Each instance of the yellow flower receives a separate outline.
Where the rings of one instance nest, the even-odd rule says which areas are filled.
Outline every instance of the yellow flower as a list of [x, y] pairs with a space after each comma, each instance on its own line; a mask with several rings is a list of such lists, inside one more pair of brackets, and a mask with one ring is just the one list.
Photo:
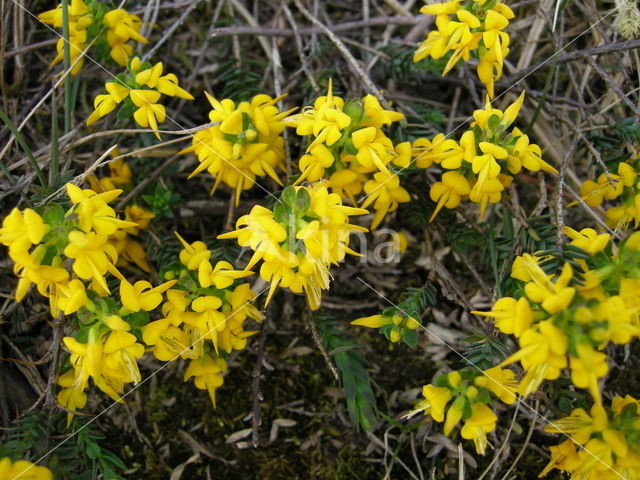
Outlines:
[[226, 325], [226, 316], [218, 310], [222, 305], [222, 300], [215, 296], [201, 296], [192, 301], [191, 308], [198, 314], [193, 321], [193, 325], [200, 331], [202, 337], [212, 340], [215, 351], [218, 352], [218, 333], [225, 329]]
[[504, 333], [509, 334], [513, 334], [517, 337], [520, 337], [524, 331], [528, 329], [533, 321], [533, 313], [526, 298], [522, 297], [517, 300], [510, 297], [503, 297], [497, 300], [490, 312], [486, 312], [472, 311], [473, 314], [495, 318], [495, 326]]
[[579, 232], [565, 225], [563, 232], [573, 240], [569, 243], [584, 250], [592, 256], [601, 251], [607, 246], [611, 238], [610, 235], [605, 233], [599, 234], [594, 230], [590, 228], [586, 228], [579, 231]]
[[143, 340], [146, 345], [152, 347], [151, 351], [158, 360], [165, 361], [172, 361], [178, 357], [187, 358], [195, 358], [193, 354], [192, 344], [183, 330], [171, 324], [169, 318], [164, 318], [150, 323], [144, 326], [143, 331]]
[[487, 441], [486, 434], [494, 430], [496, 425], [497, 417], [493, 411], [484, 403], [479, 402], [472, 405], [472, 413], [470, 417], [466, 419], [460, 433], [463, 438], [473, 440], [476, 448], [476, 452], [483, 455], [487, 446]]
[[144, 345], [137, 343], [136, 337], [131, 333], [121, 330], [115, 330], [110, 333], [106, 339], [103, 350], [104, 357], [102, 375], [108, 378], [114, 379], [118, 382], [126, 383], [133, 382], [137, 383], [141, 381], [141, 377], [136, 360], [144, 354]]
[[318, 144], [308, 150], [306, 154], [302, 156], [299, 162], [299, 168], [302, 172], [294, 184], [299, 184], [304, 180], [314, 182], [322, 178], [325, 173], [325, 169], [329, 168], [334, 163], [335, 159], [332, 152], [323, 144]]
[[70, 315], [89, 303], [84, 284], [78, 279], [74, 279], [65, 285], [58, 286], [59, 294], [57, 301], [57, 306], [63, 311], [65, 315]]
[[[62, 5], [60, 4], [54, 9], [38, 14], [38, 19], [43, 22], [56, 28], [62, 28], [63, 26]], [[78, 21], [78, 17], [88, 14], [89, 10], [83, 0], [71, 0], [68, 8], [69, 20], [70, 22], [74, 23]]]
[[440, 422], [444, 421], [445, 408], [452, 396], [451, 390], [445, 387], [437, 387], [429, 384], [423, 387], [422, 394], [428, 403], [428, 413], [426, 410], [424, 414], [429, 414], [435, 421]]
[[342, 111], [344, 104], [344, 100], [332, 94], [332, 83], [330, 79], [329, 83], [327, 95], [319, 97], [315, 102], [313, 107], [306, 108], [303, 112], [287, 118], [285, 121], [290, 125], [296, 127], [296, 131], [298, 135], [305, 136], [314, 134], [315, 138], [308, 148], [308, 150], [318, 144], [324, 143], [328, 146], [331, 146], [341, 138], [343, 130], [349, 126], [352, 121], [351, 117]]
[[147, 281], [141, 280], [132, 285], [125, 279], [122, 279], [120, 285], [120, 296], [123, 306], [127, 308], [130, 312], [137, 312], [141, 310], [150, 311], [156, 308], [162, 301], [162, 293], [172, 287], [176, 283], [176, 279], [164, 283], [156, 287], [152, 287], [151, 283]]
[[237, 230], [220, 235], [216, 238], [223, 239], [237, 238], [238, 244], [244, 247], [248, 246], [255, 252], [245, 269], [249, 269], [266, 255], [277, 257], [280, 253], [279, 244], [287, 238], [287, 233], [283, 226], [274, 219], [272, 211], [261, 206], [257, 205], [252, 208], [250, 214], [240, 217], [236, 223]]
[[8, 480], [53, 480], [53, 474], [48, 468], [34, 464], [32, 462], [24, 460], [18, 460], [14, 462], [8, 457], [0, 458], [0, 478]]
[[232, 285], [235, 280], [249, 276], [253, 274], [253, 272], [244, 270], [242, 271], [234, 270], [232, 265], [225, 261], [217, 261], [215, 267], [212, 267], [210, 262], [208, 260], [200, 262], [198, 275], [200, 286], [206, 288], [213, 285], [218, 289], [225, 289]]
[[211, 253], [204, 242], [198, 241], [188, 244], [176, 231], [174, 233], [182, 245], [183, 245], [184, 249], [180, 251], [179, 256], [180, 262], [190, 270], [198, 270], [201, 263], [209, 260]]
[[580, 466], [581, 462], [577, 454], [575, 443], [569, 439], [556, 446], [549, 447], [551, 454], [551, 458], [548, 464], [538, 476], [538, 478], [546, 476], [551, 470], [556, 469], [562, 470], [568, 472], [572, 472]]
[[156, 217], [154, 213], [138, 205], [134, 204], [125, 207], [125, 220], [137, 225], [126, 230], [126, 232], [133, 235], [137, 235], [139, 231], [147, 228], [151, 220]]
[[105, 116], [115, 109], [118, 104], [128, 97], [131, 91], [128, 87], [118, 82], [108, 82], [104, 84], [108, 94], [98, 95], [94, 100], [94, 110], [86, 121], [87, 127], [96, 121]]
[[479, 376], [474, 379], [474, 384], [487, 389], [499, 398], [505, 404], [510, 405], [515, 402], [518, 389], [518, 384], [514, 372], [508, 369], [504, 369], [499, 367], [492, 367]]
[[147, 39], [139, 34], [141, 21], [139, 17], [129, 13], [124, 9], [115, 9], [108, 12], [104, 15], [104, 24], [109, 28], [108, 37], [108, 42], [110, 46], [120, 43], [123, 43], [131, 39], [135, 40], [142, 43], [147, 43]]
[[[77, 370], [71, 369], [59, 377], [58, 383], [63, 389], [57, 394], [57, 402], [68, 410], [73, 411], [83, 408], [87, 402], [87, 396], [84, 390], [88, 385], [85, 377], [84, 382], [77, 374]], [[68, 412], [67, 419], [67, 427], [69, 426], [74, 415]]]
[[471, 190], [466, 178], [456, 172], [445, 172], [442, 176], [442, 180], [432, 185], [430, 189], [430, 198], [437, 203], [436, 207], [430, 218], [430, 222], [433, 221], [443, 206], [449, 209], [453, 209], [459, 205], [463, 197], [469, 194]]
[[208, 391], [212, 404], [215, 409], [216, 403], [215, 390], [223, 384], [223, 374], [227, 369], [225, 360], [219, 357], [213, 358], [207, 355], [199, 359], [192, 360], [186, 370], [184, 376], [185, 381], [193, 377], [195, 385], [199, 389]]
[[152, 67], [148, 69], [141, 71], [136, 74], [135, 79], [138, 84], [146, 86], [156, 90], [159, 92], [168, 96], [177, 96], [177, 97], [189, 100], [194, 100], [193, 96], [183, 89], [178, 86], [178, 79], [175, 74], [169, 74], [162, 76], [163, 70], [163, 65], [161, 61]]
[[111, 273], [117, 272], [114, 265], [117, 259], [117, 253], [114, 247], [107, 243], [108, 239], [106, 235], [100, 235], [93, 232], [85, 233], [78, 231], [71, 231], [68, 236], [69, 243], [64, 250], [64, 254], [69, 258], [74, 259], [72, 270], [81, 278], [85, 280], [95, 280], [105, 291], [109, 292], [104, 276], [108, 270]]
[[[154, 90], [146, 90], [136, 89], [130, 91], [129, 95], [133, 102], [138, 108], [134, 113], [134, 119], [141, 127], [145, 128], [149, 127], [154, 130], [158, 130], [158, 123], [164, 122], [166, 115], [166, 110], [163, 105], [156, 103], [160, 98], [161, 93]], [[153, 132], [157, 138], [160, 139], [159, 132]]]
[[570, 356], [571, 379], [573, 384], [579, 388], [588, 388], [592, 396], [597, 403], [601, 401], [598, 379], [605, 376], [608, 372], [609, 368], [606, 361], [607, 357], [605, 353], [598, 352], [588, 345], [579, 343], [576, 347], [576, 357]]
[[378, 328], [382, 326], [390, 323], [391, 319], [382, 315], [377, 314], [372, 316], [359, 318], [351, 322], [352, 325], [363, 326], [369, 328]]
[[49, 228], [44, 222], [41, 216], [33, 210], [28, 208], [23, 211], [15, 208], [4, 218], [0, 232], [0, 243], [8, 247], [11, 252], [25, 252], [35, 245], [40, 243]]
[[410, 201], [410, 196], [407, 190], [400, 186], [400, 180], [399, 176], [388, 171], [386, 173], [381, 171], [375, 174], [373, 179], [368, 181], [365, 185], [364, 190], [367, 196], [362, 204], [362, 208], [366, 209], [371, 203], [376, 212], [370, 228], [375, 229], [382, 221], [387, 213], [395, 211], [398, 207], [399, 203], [405, 203]]
[[74, 206], [71, 213], [76, 215], [79, 228], [86, 233], [94, 232], [101, 235], [112, 235], [116, 230], [137, 226], [134, 223], [116, 218], [115, 211], [106, 204], [118, 197], [122, 190], [113, 190], [101, 193], [97, 193], [92, 190], [88, 189], [83, 190], [69, 182], [66, 186], [67, 193]]

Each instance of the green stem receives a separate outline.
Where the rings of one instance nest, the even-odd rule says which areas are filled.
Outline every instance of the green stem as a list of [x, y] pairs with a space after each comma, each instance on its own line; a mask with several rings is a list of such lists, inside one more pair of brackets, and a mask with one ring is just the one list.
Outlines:
[[59, 174], [59, 162], [58, 139], [59, 134], [57, 106], [55, 88], [52, 91], [52, 107], [51, 144], [51, 159], [49, 173], [49, 185], [55, 185]]
[[[69, 0], [62, 0], [62, 5], [63, 35], [64, 39], [63, 48], [63, 63], [65, 72], [68, 71], [71, 62], [70, 58], [70, 45], [69, 40], [70, 36], [69, 31], [69, 19], [68, 6]], [[72, 97], [71, 84], [68, 77], [64, 81], [65, 119], [65, 133], [68, 133], [71, 129]]]
[[47, 181], [35, 158], [24, 137], [18, 130], [14, 124], [3, 110], [0, 110], [0, 118], [7, 126], [9, 128], [24, 151], [42, 186], [47, 188]]
[[524, 131], [525, 134], [529, 134], [538, 117], [543, 105], [545, 104], [548, 92], [551, 86], [552, 81], [556, 68], [558, 59], [560, 55], [558, 50], [556, 48], [556, 53], [553, 57], [550, 70], [548, 71], [547, 75], [541, 96], [537, 106], [531, 119]]

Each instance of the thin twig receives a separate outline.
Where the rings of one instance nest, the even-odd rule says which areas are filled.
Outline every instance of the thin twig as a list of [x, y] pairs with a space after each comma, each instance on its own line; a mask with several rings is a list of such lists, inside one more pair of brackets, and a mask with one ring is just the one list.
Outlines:
[[[534, 416], [531, 421], [530, 427], [528, 431], [523, 445], [521, 449], [518, 454], [501, 480], [506, 480], [510, 474], [514, 469], [523, 455], [528, 445], [532, 435], [534, 429], [536, 424], [536, 417]], [[536, 400], [533, 408], [536, 413], [539, 408], [540, 404], [540, 400]]]
[[54, 393], [55, 385], [58, 374], [58, 367], [60, 352], [60, 348], [64, 315], [60, 313], [53, 325], [53, 335], [51, 349], [51, 361], [49, 370], [44, 404], [44, 408], [49, 411], [49, 416], [51, 416], [55, 402], [54, 399]]
[[259, 427], [261, 423], [260, 412], [260, 400], [262, 399], [262, 395], [260, 391], [260, 378], [262, 366], [264, 358], [264, 347], [266, 338], [267, 330], [266, 322], [268, 321], [268, 308], [265, 314], [266, 318], [260, 325], [261, 330], [258, 345], [256, 365], [252, 375], [253, 379], [252, 386], [252, 391], [253, 401], [251, 419], [252, 417], [252, 444], [255, 449], [259, 446]]
[[168, 28], [160, 39], [154, 43], [154, 46], [150, 50], [146, 52], [142, 58], [142, 61], [146, 61], [157, 51], [159, 47], [163, 45], [175, 31], [177, 28], [183, 24], [187, 17], [192, 11], [203, 0], [194, 0], [185, 10], [179, 18]]
[[557, 178], [556, 202], [556, 226], [557, 230], [556, 235], [556, 246], [561, 247], [565, 240], [564, 227], [564, 206], [563, 202], [564, 198], [563, 193], [563, 187], [565, 184], [565, 179], [569, 161], [575, 150], [579, 142], [575, 141], [574, 142], [566, 153], [563, 159], [559, 174]]
[[336, 368], [333, 364], [326, 350], [323, 345], [315, 324], [311, 314], [307, 310], [304, 315], [312, 335], [313, 340], [324, 359], [335, 380], [339, 382], [339, 375]]
[[[640, 40], [631, 40], [629, 41], [612, 43], [596, 47], [579, 50], [559, 56], [557, 63], [559, 64], [571, 62], [585, 56], [590, 56], [601, 55], [614, 52], [618, 52], [640, 48]], [[516, 72], [501, 79], [500, 85], [507, 85], [511, 86], [548, 63], [548, 59]]]
[[640, 117], [640, 108], [633, 103], [628, 97], [603, 69], [599, 66], [591, 56], [584, 55], [584, 57], [594, 69], [603, 79], [615, 94], [628, 106], [633, 110], [636, 116]]
[[343, 56], [354, 73], [362, 82], [368, 91], [377, 98], [382, 106], [390, 111], [390, 107], [373, 82], [337, 35], [334, 32], [321, 22], [304, 7], [300, 0], [293, 0], [296, 5], [303, 15], [311, 22], [319, 28], [325, 33]]
[[488, 473], [498, 460], [503, 451], [508, 444], [509, 438], [515, 424], [520, 405], [520, 402], [516, 402], [514, 413], [507, 432], [503, 442], [490, 463], [482, 473], [476, 480], [482, 480]]

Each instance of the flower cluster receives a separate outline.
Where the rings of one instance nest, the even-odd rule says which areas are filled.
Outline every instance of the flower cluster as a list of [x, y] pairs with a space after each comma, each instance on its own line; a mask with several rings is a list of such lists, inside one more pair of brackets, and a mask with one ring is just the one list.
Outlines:
[[494, 84], [502, 75], [504, 59], [509, 52], [509, 35], [503, 31], [514, 17], [512, 10], [501, 1], [471, 0], [461, 4], [461, 0], [450, 0], [445, 2], [426, 5], [420, 11], [426, 14], [436, 15], [436, 31], [431, 31], [426, 38], [419, 46], [413, 57], [414, 63], [428, 57], [438, 59], [450, 54], [442, 75], [446, 74], [462, 59], [467, 62], [473, 54], [479, 61], [477, 71], [480, 81], [485, 84], [490, 98], [494, 98]]
[[13, 462], [7, 457], [0, 458], [0, 478], [10, 480], [53, 480], [53, 474], [48, 468], [36, 465], [29, 461], [25, 460], [20, 460]]
[[[116, 266], [121, 267], [129, 267], [132, 263], [145, 272], [150, 272], [151, 268], [148, 262], [146, 253], [141, 243], [133, 238], [148, 227], [150, 222], [156, 216], [152, 212], [136, 204], [125, 206], [125, 220], [136, 224], [136, 226], [119, 229], [109, 236], [109, 243], [115, 247], [118, 255]], [[126, 190], [132, 184], [132, 171], [128, 164], [122, 158], [111, 161], [108, 165], [109, 175], [98, 179], [93, 175], [88, 177], [89, 184], [94, 191], [99, 192], [114, 190], [121, 187]], [[119, 154], [115, 148], [115, 155]]]
[[570, 416], [552, 421], [544, 430], [551, 433], [559, 433], [571, 437], [558, 445], [550, 447], [552, 459], [538, 477], [543, 477], [552, 470], [557, 469], [571, 474], [571, 480], [608, 480], [640, 478], [640, 402], [629, 395], [624, 397], [616, 396], [612, 397], [610, 409], [595, 403], [588, 414], [583, 408], [574, 409]]
[[618, 200], [617, 204], [608, 208], [605, 213], [606, 217], [606, 222], [611, 228], [625, 230], [631, 225], [636, 228], [640, 225], [640, 190], [637, 179], [638, 171], [634, 163], [622, 162], [618, 164], [617, 174], [609, 173], [601, 173], [595, 181], [588, 179], [581, 186], [579, 191], [582, 199], [591, 207], [601, 206], [605, 200]]
[[495, 430], [497, 417], [489, 405], [494, 397], [509, 405], [513, 404], [516, 400], [517, 382], [514, 374], [511, 370], [498, 367], [494, 367], [484, 371], [473, 367], [469, 367], [458, 371], [453, 371], [438, 377], [435, 382], [424, 386], [422, 392], [424, 399], [419, 402], [409, 416], [422, 412], [438, 422], [444, 422], [444, 434], [449, 435], [462, 419], [463, 423], [459, 433], [464, 439], [473, 440], [477, 453], [484, 454], [488, 443], [487, 434]]
[[189, 178], [205, 170], [215, 179], [211, 194], [215, 192], [221, 181], [231, 188], [235, 190], [235, 203], [238, 204], [241, 193], [253, 187], [257, 177], [267, 175], [281, 185], [276, 169], [284, 170], [285, 149], [282, 134], [285, 127], [283, 120], [292, 110], [281, 113], [275, 105], [282, 97], [274, 98], [261, 94], [254, 97], [250, 102], [244, 101], [237, 105], [230, 99], [218, 100], [206, 92], [208, 100], [213, 108], [209, 114], [209, 120], [217, 124], [197, 132], [193, 137], [192, 146], [180, 153], [194, 152], [200, 163]]
[[78, 329], [75, 336], [63, 337], [63, 343], [70, 353], [69, 368], [58, 378], [58, 383], [62, 388], [58, 395], [58, 402], [67, 409], [69, 424], [74, 410], [85, 407], [87, 400], [86, 391], [90, 378], [93, 384], [115, 401], [120, 401], [126, 384], [141, 382], [141, 376], [137, 363], [138, 359], [145, 353], [145, 346], [139, 340], [141, 327], [150, 320], [147, 312], [154, 310], [163, 300], [162, 294], [176, 282], [170, 281], [156, 287], [143, 280], [131, 284], [121, 276], [119, 290], [120, 302], [116, 302], [113, 296], [102, 297], [89, 290], [85, 304], [78, 311], [76, 317]]
[[[110, 237], [120, 230], [135, 227], [135, 223], [116, 218], [115, 211], [107, 204], [120, 194], [122, 190], [112, 190], [98, 194], [91, 189], [83, 190], [71, 184], [67, 184], [67, 193], [73, 205], [66, 213], [60, 205], [47, 206], [42, 216], [32, 209], [19, 210], [14, 208], [3, 221], [0, 231], [0, 242], [9, 248], [9, 256], [15, 263], [14, 272], [19, 279], [15, 299], [21, 301], [32, 284], [36, 285], [39, 293], [49, 298], [52, 316], [57, 316], [61, 310], [66, 315], [73, 313], [88, 302], [85, 286], [85, 282], [89, 282], [89, 288], [101, 294], [110, 293], [105, 276], [109, 272], [119, 278], [123, 277], [114, 265], [118, 259], [117, 251], [110, 243]], [[72, 273], [66, 270], [68, 264]]]
[[527, 254], [517, 257], [513, 263], [511, 276], [523, 282], [524, 295], [518, 298], [504, 297], [497, 301], [490, 312], [473, 312], [495, 319], [495, 326], [502, 332], [516, 336], [520, 349], [500, 364], [501, 366], [519, 362], [526, 373], [517, 389], [522, 396], [534, 392], [544, 379], [556, 380], [564, 368], [570, 369], [572, 383], [577, 387], [588, 389], [596, 403], [602, 402], [598, 381], [608, 373], [607, 355], [604, 350], [608, 343], [627, 344], [640, 335], [640, 323], [637, 305], [640, 299], [640, 273], [636, 267], [640, 261], [640, 233], [633, 234], [615, 250], [608, 234], [600, 234], [589, 228], [578, 231], [565, 227], [565, 232], [572, 240], [568, 248], [573, 248], [575, 260], [563, 264], [561, 271], [545, 272], [545, 257]]
[[[89, 125], [110, 113], [120, 104], [118, 118], [125, 118], [131, 115], [139, 126], [146, 128], [158, 129], [158, 123], [164, 122], [166, 115], [166, 109], [159, 101], [163, 95], [190, 100], [195, 99], [192, 95], [180, 87], [177, 76], [171, 73], [163, 75], [163, 65], [161, 61], [152, 66], [149, 62], [142, 62], [138, 57], [134, 57], [127, 66], [127, 73], [117, 75], [114, 81], [106, 82], [105, 87], [107, 93], [99, 95], [94, 99], [94, 110], [85, 122]], [[156, 137], [160, 138], [159, 133], [155, 132]]]
[[149, 346], [154, 356], [161, 361], [170, 361], [179, 357], [190, 361], [184, 375], [185, 381], [193, 377], [196, 387], [207, 391], [215, 407], [215, 391], [223, 382], [222, 374], [226, 369], [225, 357], [233, 351], [245, 349], [247, 338], [257, 332], [245, 329], [246, 319], [262, 321], [263, 316], [251, 303], [256, 296], [247, 283], [240, 280], [254, 272], [234, 270], [230, 263], [220, 260], [212, 264], [212, 253], [202, 241], [188, 243], [178, 235], [183, 247], [179, 255], [180, 262], [166, 268], [163, 272], [164, 278], [172, 278], [173, 287], [167, 292], [167, 300], [162, 306], [162, 318], [143, 326], [142, 335], [144, 343]]
[[[143, 43], [148, 41], [139, 33], [142, 20], [136, 15], [131, 14], [121, 8], [110, 10], [101, 2], [94, 0], [71, 0], [68, 10], [69, 36], [69, 47], [71, 63], [75, 62], [89, 43], [95, 39], [96, 50], [108, 50], [111, 58], [119, 65], [124, 67], [133, 53], [133, 46], [128, 42], [132, 40]], [[63, 28], [63, 14], [62, 7], [60, 3], [55, 9], [44, 12], [38, 15], [38, 19], [44, 23], [57, 28]], [[62, 61], [64, 57], [64, 38], [60, 37], [56, 44], [57, 54], [51, 63], [52, 66]], [[71, 75], [76, 75], [82, 67], [84, 59], [80, 58], [71, 71]]]
[[381, 128], [404, 118], [403, 114], [383, 109], [374, 95], [345, 102], [341, 97], [333, 95], [330, 82], [327, 95], [319, 97], [312, 106], [305, 107], [302, 112], [291, 116], [285, 120], [288, 125], [296, 128], [297, 134], [309, 137], [306, 151], [299, 162], [300, 175], [296, 184], [306, 181], [314, 182], [324, 178], [332, 192], [356, 205], [355, 196], [363, 192], [367, 195], [361, 206], [365, 208], [372, 206], [375, 213], [371, 228], [375, 230], [387, 213], [397, 210], [398, 204], [410, 201], [409, 193], [400, 185], [399, 177], [391, 167], [407, 167], [411, 160], [411, 147], [409, 141], [394, 145]]
[[474, 120], [470, 129], [463, 133], [459, 141], [448, 138], [443, 134], [438, 134], [432, 139], [420, 138], [415, 140], [412, 145], [417, 168], [428, 168], [435, 164], [446, 170], [439, 181], [430, 187], [430, 198], [437, 203], [431, 221], [443, 207], [452, 209], [458, 206], [462, 200], [467, 199], [479, 204], [481, 220], [489, 204], [500, 202], [503, 190], [514, 180], [512, 176], [520, 172], [523, 167], [534, 172], [541, 170], [557, 174], [557, 170], [542, 159], [540, 146], [529, 142], [529, 137], [516, 127], [508, 130], [515, 120], [524, 100], [524, 91], [517, 100], [503, 111], [493, 108], [488, 101], [485, 108], [474, 112]]
[[[31, 284], [35, 284], [40, 294], [48, 298], [52, 316], [76, 314], [73, 323], [75, 335], [62, 338], [70, 356], [57, 383], [63, 387], [58, 396], [58, 402], [68, 410], [70, 422], [72, 412], [86, 404], [89, 380], [114, 400], [119, 400], [127, 383], [141, 381], [136, 361], [144, 354], [145, 346], [137, 341], [141, 335], [140, 329], [149, 319], [147, 312], [156, 308], [162, 301], [162, 294], [176, 282], [170, 281], [156, 287], [143, 280], [130, 284], [115, 266], [119, 260], [118, 242], [127, 242], [126, 235], [144, 227], [149, 217], [133, 206], [129, 209], [129, 218], [138, 217], [143, 224], [117, 218], [115, 212], [107, 203], [118, 197], [122, 190], [108, 190], [102, 193], [67, 184], [67, 193], [73, 206], [67, 211], [57, 204], [46, 208], [41, 215], [32, 209], [14, 210], [4, 219], [0, 233], [0, 243], [9, 247], [9, 256], [15, 262], [14, 271], [19, 279], [16, 294], [17, 301], [23, 300]], [[109, 273], [119, 282], [120, 301], [116, 300], [109, 287]], [[127, 170], [120, 164], [119, 170]]]
[[254, 206], [250, 213], [239, 218], [236, 225], [237, 230], [220, 235], [221, 240], [235, 238], [240, 246], [251, 248], [254, 252], [245, 269], [249, 270], [261, 260], [260, 277], [271, 284], [266, 302], [267, 304], [278, 286], [286, 287], [297, 293], [304, 291], [309, 307], [314, 310], [320, 307], [321, 291], [329, 288], [330, 278], [329, 269], [331, 264], [338, 264], [348, 253], [357, 254], [348, 247], [350, 232], [355, 231], [366, 231], [366, 229], [349, 223], [349, 216], [367, 214], [366, 210], [342, 205], [339, 195], [329, 192], [325, 182], [318, 182], [308, 187], [286, 187], [273, 211], [261, 206]]

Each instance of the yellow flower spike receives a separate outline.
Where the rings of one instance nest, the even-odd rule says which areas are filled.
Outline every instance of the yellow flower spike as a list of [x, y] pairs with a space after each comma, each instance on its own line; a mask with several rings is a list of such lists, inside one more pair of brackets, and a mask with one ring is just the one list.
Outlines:
[[385, 325], [389, 323], [389, 318], [381, 315], [372, 315], [374, 316], [364, 317], [360, 318], [351, 322], [352, 326], [353, 325], [361, 326], [369, 328], [378, 328]]
[[487, 445], [488, 444], [486, 434], [495, 430], [497, 417], [493, 411], [484, 403], [479, 402], [472, 405], [472, 414], [465, 422], [460, 432], [462, 437], [474, 441], [476, 452], [484, 456]]
[[0, 478], [10, 480], [53, 480], [53, 474], [49, 469], [43, 466], [39, 466], [27, 460], [18, 460], [14, 462], [8, 457], [0, 458]]

